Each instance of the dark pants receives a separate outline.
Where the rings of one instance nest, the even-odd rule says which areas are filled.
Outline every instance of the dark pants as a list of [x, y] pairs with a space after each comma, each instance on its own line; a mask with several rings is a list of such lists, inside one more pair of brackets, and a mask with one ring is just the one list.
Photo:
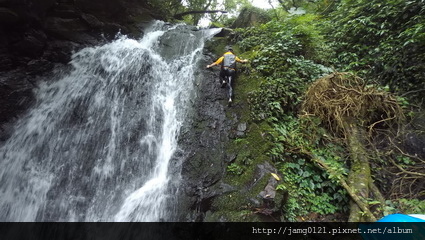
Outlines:
[[[234, 69], [226, 68], [221, 68], [220, 74], [220, 78], [221, 84], [227, 75], [231, 77], [231, 81], [229, 84], [229, 80], [226, 81], [228, 90], [229, 103], [230, 101], [231, 103], [231, 99], [233, 96], [233, 91], [232, 84], [234, 81], [236, 75], [236, 71]], [[222, 84], [222, 87], [227, 86], [223, 84]]]
[[233, 80], [234, 79], [236, 75], [236, 71], [234, 69], [226, 68], [221, 68], [220, 75], [219, 74], [221, 83], [224, 80], [225, 76], [231, 76]]

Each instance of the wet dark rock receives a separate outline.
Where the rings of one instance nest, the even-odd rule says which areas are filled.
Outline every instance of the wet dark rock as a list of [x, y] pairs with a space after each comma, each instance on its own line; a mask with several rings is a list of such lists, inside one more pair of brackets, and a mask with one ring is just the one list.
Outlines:
[[238, 190], [234, 187], [227, 184], [223, 183], [220, 181], [210, 187], [205, 188], [203, 189], [199, 189], [200, 192], [198, 193], [200, 197], [199, 200], [202, 202], [221, 195], [237, 191]]
[[66, 2], [59, 0], [50, 10], [47, 14], [47, 16], [52, 17], [57, 17], [67, 19], [79, 18], [81, 14], [81, 10], [75, 7], [75, 5], [70, 2]]
[[48, 72], [53, 69], [54, 65], [53, 63], [45, 59], [38, 59], [34, 60], [31, 60], [27, 65], [26, 72], [30, 75], [40, 75], [44, 73]]
[[73, 41], [79, 43], [93, 43], [96, 41], [93, 37], [86, 33], [89, 29], [88, 25], [78, 18], [74, 19], [67, 19], [55, 17], [50, 17], [46, 19], [45, 28], [48, 33], [53, 35], [61, 39]]
[[161, 53], [165, 58], [169, 58], [171, 59], [177, 57], [181, 55], [181, 49], [177, 48], [174, 47], [175, 42], [182, 41], [190, 41], [190, 39], [181, 39], [183, 35], [184, 36], [188, 36], [181, 33], [184, 32], [190, 34], [193, 32], [193, 31], [191, 26], [178, 26], [177, 28], [171, 31], [166, 32], [162, 37], [160, 42], [161, 46]]
[[103, 27], [102, 28], [102, 32], [105, 33], [107, 38], [112, 39], [118, 34], [116, 33], [127, 34], [129, 33], [128, 27], [127, 29], [125, 26], [115, 23], [105, 23]]
[[24, 34], [24, 38], [20, 41], [12, 45], [16, 53], [22, 56], [35, 57], [39, 57], [42, 53], [46, 45], [47, 37], [43, 31], [32, 29], [30, 30]]
[[237, 157], [237, 154], [233, 153], [231, 155], [230, 153], [228, 157], [227, 158], [227, 163], [231, 163], [235, 161]]
[[53, 62], [63, 63], [64, 64], [68, 63], [71, 59], [71, 55], [73, 51], [75, 51], [82, 46], [78, 44], [70, 41], [61, 41], [57, 40], [59, 41], [55, 41], [49, 42], [49, 43], [44, 53], [43, 58]]
[[81, 17], [90, 27], [94, 29], [98, 29], [102, 28], [105, 24], [98, 19], [94, 16], [90, 14], [82, 14]]
[[11, 56], [10, 56], [6, 54], [0, 54], [0, 72], [3, 71], [7, 71], [13, 69], [14, 65], [14, 63]]
[[[182, 180], [185, 194], [181, 197], [182, 209], [193, 209], [189, 219], [180, 219], [186, 221], [202, 221], [209, 209], [211, 201], [216, 197], [236, 190], [232, 187], [221, 182], [226, 170], [227, 162], [236, 159], [236, 154], [228, 156], [226, 152], [226, 143], [230, 140], [229, 135], [237, 120], [226, 118], [227, 103], [222, 102], [225, 95], [217, 79], [217, 72], [205, 70], [199, 75], [198, 95], [193, 107], [194, 111], [188, 119], [191, 119], [183, 126], [185, 134], [180, 137], [179, 145], [184, 147], [184, 151], [188, 156], [182, 166]], [[206, 65], [213, 60], [207, 57], [200, 65]]]
[[233, 33], [233, 29], [227, 28], [222, 28], [222, 30], [215, 36], [218, 37], [225, 37], [229, 36]]
[[[4, 123], [16, 117], [21, 113], [28, 108], [34, 100], [33, 91], [34, 86], [29, 79], [29, 78], [24, 72], [24, 70], [16, 70], [18, 71], [6, 72], [0, 73], [0, 123]], [[5, 138], [2, 135], [0, 138]], [[4, 127], [1, 124], [0, 127]]]
[[13, 24], [19, 21], [19, 18], [18, 14], [6, 8], [0, 8], [0, 26], [6, 26], [12, 24]]
[[49, 16], [54, 17], [62, 18], [65, 19], [72, 19], [79, 18], [81, 14], [81, 13], [78, 12], [72, 9], [68, 10], [55, 10], [50, 13]]
[[75, 0], [75, 6], [83, 11], [83, 12], [104, 18], [112, 19], [113, 20], [120, 16], [125, 15], [126, 11], [123, 4], [124, 1], [115, 1], [93, 0], [89, 1], [83, 0]]
[[[97, 0], [88, 1], [80, 0], [0, 0], [0, 80], [1, 84], [0, 95], [0, 129], [20, 115], [30, 106], [33, 99], [33, 89], [40, 76], [48, 74], [56, 64], [68, 64], [73, 52], [87, 46], [92, 46], [109, 39], [113, 39], [118, 32], [125, 34], [130, 32], [131, 27], [133, 36], [139, 36], [142, 32], [140, 22], [153, 20], [154, 11], [150, 10], [145, 1], [127, 0], [113, 0], [109, 1]], [[6, 134], [4, 130], [0, 130], [0, 138], [4, 140]]]
[[70, 32], [78, 32], [87, 31], [89, 27], [78, 18], [69, 19], [65, 18], [55, 17], [50, 17], [46, 19], [45, 27], [48, 32], [58, 33], [59, 32], [65, 32], [63, 31]]

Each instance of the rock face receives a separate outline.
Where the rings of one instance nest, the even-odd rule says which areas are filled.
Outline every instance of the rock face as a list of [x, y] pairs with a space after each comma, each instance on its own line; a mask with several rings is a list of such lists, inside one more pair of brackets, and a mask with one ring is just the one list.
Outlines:
[[88, 1], [78, 0], [0, 0], [0, 117], [0, 141], [6, 138], [6, 124], [30, 106], [33, 100], [32, 91], [39, 76], [47, 73], [57, 64], [68, 64], [72, 51], [90, 45], [94, 45], [106, 39], [113, 39], [118, 32], [133, 36], [138, 36], [142, 34], [140, 25], [153, 19], [162, 19], [150, 10], [145, 1], [127, 0], [113, 0], [109, 1], [97, 0]]
[[[219, 82], [218, 77], [219, 69], [213, 70], [205, 70], [199, 75], [198, 84], [198, 95], [194, 104], [192, 116], [190, 122], [187, 122], [180, 139], [179, 145], [184, 147], [183, 151], [188, 155], [182, 167], [183, 198], [180, 202], [180, 209], [191, 209], [187, 215], [182, 217], [181, 221], [202, 221], [205, 213], [208, 209], [212, 199], [223, 194], [236, 190], [232, 187], [220, 181], [225, 173], [227, 164], [226, 159], [232, 158], [232, 156], [227, 156], [226, 150], [226, 144], [229, 140], [231, 128], [235, 123], [234, 120], [226, 118], [226, 112], [228, 109], [224, 91]], [[212, 56], [206, 54], [205, 59], [200, 66], [205, 66], [213, 61]]]
[[261, 10], [263, 9], [253, 8], [245, 8], [243, 9], [242, 9], [239, 15], [232, 25], [231, 28], [241, 28], [250, 27], [259, 24], [268, 22], [271, 18], [265, 14], [265, 12]]

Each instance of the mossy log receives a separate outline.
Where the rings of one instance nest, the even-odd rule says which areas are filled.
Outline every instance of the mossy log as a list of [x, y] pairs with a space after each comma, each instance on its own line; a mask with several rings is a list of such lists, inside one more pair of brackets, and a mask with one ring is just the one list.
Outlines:
[[351, 189], [355, 191], [355, 195], [359, 197], [360, 201], [351, 201], [350, 206], [350, 213], [348, 221], [350, 222], [371, 221], [376, 221], [376, 219], [370, 210], [366, 199], [369, 198], [370, 192], [369, 186], [372, 180], [368, 154], [365, 148], [365, 140], [366, 132], [361, 128], [359, 128], [357, 122], [347, 117], [344, 122], [344, 127], [346, 134], [347, 145], [349, 149], [351, 157], [351, 167], [348, 179], [348, 183]]
[[[338, 181], [345, 190], [347, 191], [351, 198], [354, 203], [357, 204], [358, 208], [357, 210], [359, 209], [365, 213], [365, 215], [369, 216], [369, 219], [371, 219], [371, 221], [376, 221], [376, 220], [373, 215], [369, 208], [369, 205], [358, 196], [356, 191], [347, 183], [346, 179], [342, 177], [338, 179]], [[331, 174], [329, 175], [336, 175], [334, 171], [334, 170], [325, 163], [318, 158], [312, 154], [308, 152], [302, 152], [305, 154], [309, 155], [311, 158], [317, 165], [325, 170]], [[359, 213], [361, 212], [359, 211], [355, 211]]]

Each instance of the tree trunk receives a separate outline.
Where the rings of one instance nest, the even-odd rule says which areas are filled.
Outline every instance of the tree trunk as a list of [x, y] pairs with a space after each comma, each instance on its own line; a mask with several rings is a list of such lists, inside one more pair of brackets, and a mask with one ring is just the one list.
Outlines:
[[347, 117], [344, 122], [345, 135], [351, 158], [351, 168], [348, 177], [348, 182], [349, 186], [361, 200], [369, 211], [364, 212], [355, 201], [350, 201], [350, 213], [348, 221], [350, 222], [369, 221], [376, 221], [376, 219], [371, 212], [368, 205], [367, 200], [370, 191], [369, 187], [371, 182], [371, 171], [367, 152], [365, 146], [365, 142], [366, 132], [361, 128], [359, 126], [355, 120]]

